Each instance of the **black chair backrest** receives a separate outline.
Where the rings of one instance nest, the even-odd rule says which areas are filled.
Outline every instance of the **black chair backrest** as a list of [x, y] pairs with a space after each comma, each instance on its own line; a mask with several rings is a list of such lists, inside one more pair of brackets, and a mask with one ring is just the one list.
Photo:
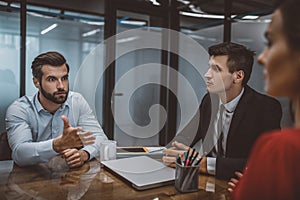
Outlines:
[[12, 152], [10, 147], [8, 143], [7, 132], [3, 132], [2, 134], [1, 132], [0, 139], [0, 160], [9, 160], [13, 159], [11, 157]]

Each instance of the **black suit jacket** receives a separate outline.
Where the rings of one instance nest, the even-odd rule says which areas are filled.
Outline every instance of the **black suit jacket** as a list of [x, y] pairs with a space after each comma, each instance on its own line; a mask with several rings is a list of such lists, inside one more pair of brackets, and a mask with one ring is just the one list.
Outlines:
[[[235, 176], [234, 171], [242, 171], [245, 166], [252, 147], [258, 137], [265, 132], [275, 129], [280, 129], [280, 124], [282, 112], [280, 103], [275, 99], [257, 92], [248, 86], [245, 86], [244, 92], [235, 109], [228, 132], [225, 157], [217, 157], [216, 166], [216, 177], [222, 179], [229, 179]], [[203, 99], [200, 106], [200, 119], [197, 133], [191, 145], [192, 146], [197, 143], [200, 139], [204, 139], [206, 135], [212, 133], [213, 129], [213, 122], [218, 111], [219, 97], [213, 94], [206, 94]], [[188, 132], [188, 127], [183, 130], [183, 132]], [[195, 119], [194, 118], [190, 124], [194, 123]], [[184, 133], [183, 135], [187, 135], [189, 133]], [[209, 152], [210, 150], [205, 149]]]

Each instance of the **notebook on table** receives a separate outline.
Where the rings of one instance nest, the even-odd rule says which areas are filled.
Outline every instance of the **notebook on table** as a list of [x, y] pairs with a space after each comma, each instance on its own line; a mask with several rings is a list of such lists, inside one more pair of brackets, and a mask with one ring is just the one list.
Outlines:
[[158, 157], [162, 157], [163, 153], [163, 150], [166, 148], [161, 146], [159, 147], [150, 147], [136, 146], [132, 146], [130, 147], [117, 147], [117, 158], [123, 158], [135, 156], [143, 156]]
[[167, 167], [162, 163], [158, 161], [147, 156], [135, 156], [137, 157], [132, 157], [114, 160], [106, 161], [101, 162], [107, 170], [117, 175], [123, 179], [128, 183], [134, 188], [138, 190], [142, 190], [149, 189], [166, 185], [174, 183], [175, 177], [175, 169]]

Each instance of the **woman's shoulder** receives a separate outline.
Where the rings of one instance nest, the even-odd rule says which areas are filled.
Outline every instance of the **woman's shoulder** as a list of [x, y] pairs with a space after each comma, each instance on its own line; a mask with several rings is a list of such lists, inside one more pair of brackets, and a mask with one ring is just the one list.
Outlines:
[[285, 148], [289, 148], [293, 146], [299, 148], [300, 150], [300, 128], [283, 128], [285, 129], [272, 131], [262, 135], [258, 140], [258, 142], [257, 140], [258, 146], [265, 145], [267, 144], [269, 147], [278, 148], [280, 147]]
[[269, 132], [263, 135], [263, 137], [270, 138], [268, 139], [272, 138], [277, 139], [282, 139], [287, 138], [285, 139], [291, 138], [295, 138], [296, 140], [296, 138], [300, 139], [300, 128], [285, 128], [281, 130], [277, 130]]

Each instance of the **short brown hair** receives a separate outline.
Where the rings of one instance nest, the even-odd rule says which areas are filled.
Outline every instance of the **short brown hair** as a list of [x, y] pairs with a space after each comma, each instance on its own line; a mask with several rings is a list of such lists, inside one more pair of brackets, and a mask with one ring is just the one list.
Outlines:
[[39, 55], [33, 60], [31, 67], [32, 71], [32, 75], [40, 81], [43, 74], [42, 73], [42, 66], [47, 64], [53, 66], [60, 66], [64, 64], [66, 64], [66, 66], [69, 73], [69, 66], [66, 62], [66, 60], [64, 57], [64, 56], [57, 52], [47, 52]]
[[229, 72], [232, 73], [239, 70], [243, 70], [244, 72], [244, 78], [242, 83], [243, 85], [247, 84], [251, 74], [253, 65], [255, 52], [248, 49], [244, 46], [236, 43], [228, 42], [224, 42], [226, 43], [222, 43], [215, 45], [209, 47], [208, 52], [210, 56], [217, 56], [226, 55], [228, 56], [227, 65], [229, 69]]

